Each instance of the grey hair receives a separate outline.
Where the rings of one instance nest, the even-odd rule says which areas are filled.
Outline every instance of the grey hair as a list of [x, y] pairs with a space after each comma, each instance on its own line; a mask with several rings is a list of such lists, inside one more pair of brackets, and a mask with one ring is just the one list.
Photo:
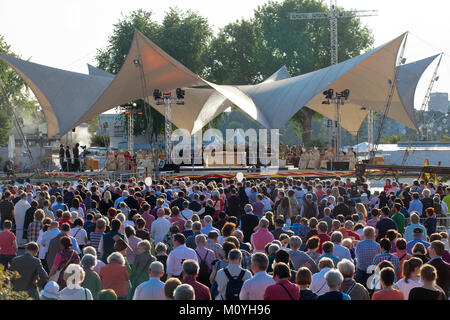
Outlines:
[[201, 244], [206, 243], [206, 236], [203, 234], [199, 234], [195, 236], [195, 241], [196, 245], [197, 245]]
[[349, 260], [344, 258], [337, 264], [337, 267], [340, 272], [345, 278], [352, 277], [353, 277], [355, 271], [355, 267], [353, 263]]
[[231, 234], [239, 239], [237, 240], [241, 240], [242, 241], [244, 236], [242, 231], [237, 229], [232, 233], [234, 234]]
[[263, 253], [259, 252], [258, 253], [254, 253], [251, 258], [251, 263], [254, 265], [260, 270], [266, 271], [269, 263], [268, 257]]
[[341, 243], [343, 238], [343, 234], [339, 231], [334, 231], [331, 235], [331, 242], [340, 244]]
[[174, 291], [174, 300], [195, 300], [195, 292], [192, 286], [188, 284], [182, 284], [178, 286], [177, 286], [175, 290]]
[[82, 251], [84, 255], [89, 254], [93, 255], [95, 257], [97, 256], [97, 252], [95, 248], [91, 246], [86, 246], [88, 247], [84, 247]]
[[369, 238], [371, 238], [375, 236], [375, 228], [374, 228], [371, 226], [368, 226], [364, 227], [363, 231], [364, 237]]
[[125, 260], [123, 256], [120, 252], [112, 252], [107, 258], [107, 262], [110, 263], [112, 262], [110, 261], [115, 261], [121, 264], [122, 266], [125, 265]]
[[83, 258], [81, 260], [81, 264], [88, 269], [91, 269], [96, 266], [97, 262], [97, 258], [91, 254], [84, 254]]
[[212, 222], [213, 219], [212, 218], [210, 215], [206, 215], [203, 220], [207, 223], [208, 223], [208, 224]]
[[164, 243], [160, 242], [155, 246], [155, 249], [156, 253], [163, 252], [167, 251], [167, 247]]
[[126, 219], [126, 216], [122, 213], [120, 213], [116, 215], [115, 218], [119, 220], [120, 221], [122, 222], [120, 223], [124, 223]]
[[332, 269], [331, 269], [324, 276], [328, 286], [331, 289], [335, 289], [339, 287], [343, 281], [343, 276], [338, 270]]
[[150, 264], [149, 269], [153, 274], [158, 274], [158, 275], [164, 272], [164, 266], [161, 262], [157, 261], [155, 261]]
[[199, 270], [199, 266], [198, 262], [192, 259], [188, 259], [188, 260], [183, 261], [182, 267], [183, 271], [184, 274], [193, 276], [197, 275], [197, 274]]
[[250, 204], [246, 204], [244, 207], [244, 211], [246, 212], [250, 212], [253, 211], [253, 206]]
[[289, 240], [290, 247], [294, 250], [298, 250], [301, 247], [302, 243], [302, 239], [298, 236], [291, 236]]
[[240, 250], [238, 249], [233, 249], [229, 252], [228, 257], [229, 261], [234, 261], [242, 259], [242, 254]]
[[263, 228], [267, 228], [268, 227], [270, 223], [268, 222], [270, 221], [265, 218], [262, 218], [259, 222], [259, 226]]
[[272, 254], [273, 254], [280, 249], [280, 246], [276, 244], [272, 244], [268, 247], [268, 251], [269, 255]]

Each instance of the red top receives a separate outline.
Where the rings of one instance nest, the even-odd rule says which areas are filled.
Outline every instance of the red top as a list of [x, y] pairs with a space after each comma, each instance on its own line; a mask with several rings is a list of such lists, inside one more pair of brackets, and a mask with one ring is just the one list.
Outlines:
[[59, 226], [60, 228], [63, 223], [68, 223], [72, 229], [73, 223], [70, 219], [64, 218], [65, 219], [61, 219], [58, 223], [59, 223]]
[[404, 296], [402, 292], [398, 290], [394, 289], [392, 290], [381, 290], [377, 292], [374, 293], [372, 297], [372, 300], [404, 300]]
[[0, 254], [9, 255], [14, 255], [16, 254], [16, 250], [14, 244], [14, 240], [15, 242], [16, 238], [13, 232], [9, 231], [1, 231], [0, 234]]
[[183, 218], [172, 216], [174, 217], [170, 217], [169, 220], [171, 223], [171, 224], [175, 222], [178, 222], [179, 231], [182, 232], [184, 229], [185, 220], [181, 219]]
[[322, 246], [324, 242], [332, 240], [331, 239], [331, 238], [328, 234], [324, 233], [322, 234], [318, 234], [317, 237], [319, 237], [320, 240], [318, 252], [321, 254], [322, 254]]
[[195, 292], [195, 300], [211, 300], [211, 298], [210, 291], [208, 287], [196, 281], [195, 277], [191, 276], [184, 276], [183, 281], [184, 284], [188, 284], [192, 286]]
[[126, 281], [130, 279], [129, 275], [125, 266], [122, 265], [115, 261], [112, 261], [100, 269], [100, 273], [99, 275], [102, 281], [103, 287], [106, 289], [113, 289], [118, 297], [124, 297], [128, 295], [126, 285]]
[[151, 229], [151, 226], [154, 221], [155, 221], [155, 217], [149, 213], [144, 212], [141, 216], [146, 222], [146, 227], [145, 227], [150, 233]]
[[299, 300], [300, 293], [300, 289], [296, 284], [292, 283], [288, 280], [281, 280], [275, 284], [267, 287], [264, 294], [264, 300]]

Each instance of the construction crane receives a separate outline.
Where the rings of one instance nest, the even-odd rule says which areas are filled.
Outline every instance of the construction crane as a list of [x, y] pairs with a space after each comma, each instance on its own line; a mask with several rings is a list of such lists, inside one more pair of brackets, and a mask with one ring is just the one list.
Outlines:
[[[329, 12], [318, 12], [306, 13], [288, 12], [287, 17], [291, 20], [309, 20], [330, 19], [330, 49], [331, 65], [334, 65], [338, 63], [338, 19], [345, 18], [376, 16], [378, 15], [378, 10], [364, 10], [338, 11], [336, 0], [330, 0], [330, 7]], [[338, 143], [337, 139], [340, 139], [339, 134], [340, 128], [339, 117], [337, 116], [334, 122], [331, 141], [335, 141], [335, 145], [340, 145], [340, 140]], [[339, 114], [338, 106], [336, 104], [336, 114]], [[339, 154], [339, 150], [335, 150], [335, 154]]]
[[390, 107], [395, 91], [398, 76], [399, 66], [405, 63], [406, 59], [404, 57], [404, 53], [408, 34], [407, 32], [400, 52], [396, 66], [393, 80], [389, 79], [388, 80], [390, 87], [388, 95], [383, 114], [381, 118], [380, 123], [377, 134], [377, 138], [373, 146], [369, 146], [369, 163], [373, 160], [377, 151], [386, 119], [386, 118], [389, 113]]
[[[425, 119], [423, 113], [428, 105], [433, 87], [436, 81], [438, 81], [439, 77], [437, 75], [440, 64], [442, 59], [443, 53], [441, 53], [437, 64], [434, 71], [432, 78], [428, 87], [423, 101], [421, 106], [420, 111], [422, 114], [422, 128], [425, 128]], [[402, 164], [403, 166], [407, 159], [409, 157], [412, 146], [412, 141], [416, 139], [417, 133], [414, 131], [409, 140], [407, 149], [406, 149], [402, 160]], [[422, 137], [424, 136], [423, 129], [421, 129], [420, 128]]]
[[338, 63], [338, 34], [337, 25], [338, 19], [345, 18], [363, 17], [374, 16], [378, 15], [378, 10], [364, 10], [338, 11], [337, 6], [337, 0], [330, 0], [330, 8], [329, 12], [324, 12], [302, 13], [291, 12], [287, 14], [288, 18], [292, 20], [307, 20], [330, 19], [330, 47], [331, 65], [334, 65]]

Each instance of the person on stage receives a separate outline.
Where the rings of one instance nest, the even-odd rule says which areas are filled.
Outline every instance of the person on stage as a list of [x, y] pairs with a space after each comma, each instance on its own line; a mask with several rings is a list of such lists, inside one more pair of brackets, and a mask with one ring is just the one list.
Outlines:
[[66, 168], [66, 164], [64, 160], [65, 154], [64, 145], [62, 144], [60, 144], [59, 155], [59, 160], [61, 168], [61, 172], [62, 171], [64, 172]]
[[72, 150], [74, 161], [74, 171], [79, 171], [80, 169], [79, 149], [79, 143], [76, 143]]
[[68, 145], [67, 144], [65, 153], [66, 167], [66, 172], [69, 172], [71, 168], [72, 160], [71, 162], [70, 146]]

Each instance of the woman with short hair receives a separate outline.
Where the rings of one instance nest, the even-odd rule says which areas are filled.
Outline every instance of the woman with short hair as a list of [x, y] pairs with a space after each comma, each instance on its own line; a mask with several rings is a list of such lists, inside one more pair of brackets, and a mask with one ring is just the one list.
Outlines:
[[411, 251], [413, 254], [413, 256], [418, 258], [421, 259], [424, 264], [428, 262], [429, 259], [427, 258], [426, 253], [427, 255], [427, 250], [424, 244], [417, 242], [414, 246]]
[[302, 267], [298, 269], [296, 277], [296, 283], [299, 287], [300, 289], [300, 293], [299, 300], [316, 300], [317, 296], [313, 291], [309, 289], [310, 284], [311, 286], [312, 278], [312, 274], [310, 270], [306, 267]]
[[85, 273], [83, 269], [80, 265], [76, 264], [70, 264], [66, 269], [63, 274], [65, 283], [66, 281], [68, 286], [59, 292], [59, 300], [93, 300], [92, 292], [87, 288], [83, 288], [80, 284], [84, 281]]
[[107, 258], [107, 265], [103, 267], [100, 271], [100, 278], [105, 289], [113, 289], [117, 295], [119, 300], [126, 300], [128, 296], [128, 290], [130, 277], [125, 266], [125, 258], [121, 253], [117, 252], [112, 252]]
[[426, 264], [421, 267], [420, 272], [421, 281], [423, 282], [423, 286], [410, 289], [408, 300], [446, 300], [446, 295], [444, 291], [440, 287], [436, 285], [437, 273], [436, 269], [433, 265]]
[[351, 300], [349, 295], [340, 291], [340, 287], [344, 279], [341, 273], [334, 269], [330, 269], [324, 276], [328, 287], [328, 291], [317, 298], [317, 300]]
[[354, 280], [355, 266], [350, 260], [344, 258], [336, 265], [339, 271], [343, 277], [343, 281], [340, 287], [340, 291], [350, 296], [351, 300], [370, 300], [369, 294], [366, 288], [362, 285], [358, 283]]
[[380, 274], [380, 281], [382, 289], [374, 293], [371, 300], [405, 300], [402, 292], [394, 287], [395, 273], [394, 269], [390, 267], [386, 267], [381, 269]]
[[96, 266], [97, 262], [97, 258], [93, 255], [89, 254], [85, 254], [81, 260], [81, 264], [83, 268], [85, 275], [84, 279], [81, 284], [82, 287], [89, 289], [93, 296], [93, 297], [97, 297], [98, 293], [103, 289], [103, 286], [100, 278], [97, 272], [94, 271], [94, 267]]

